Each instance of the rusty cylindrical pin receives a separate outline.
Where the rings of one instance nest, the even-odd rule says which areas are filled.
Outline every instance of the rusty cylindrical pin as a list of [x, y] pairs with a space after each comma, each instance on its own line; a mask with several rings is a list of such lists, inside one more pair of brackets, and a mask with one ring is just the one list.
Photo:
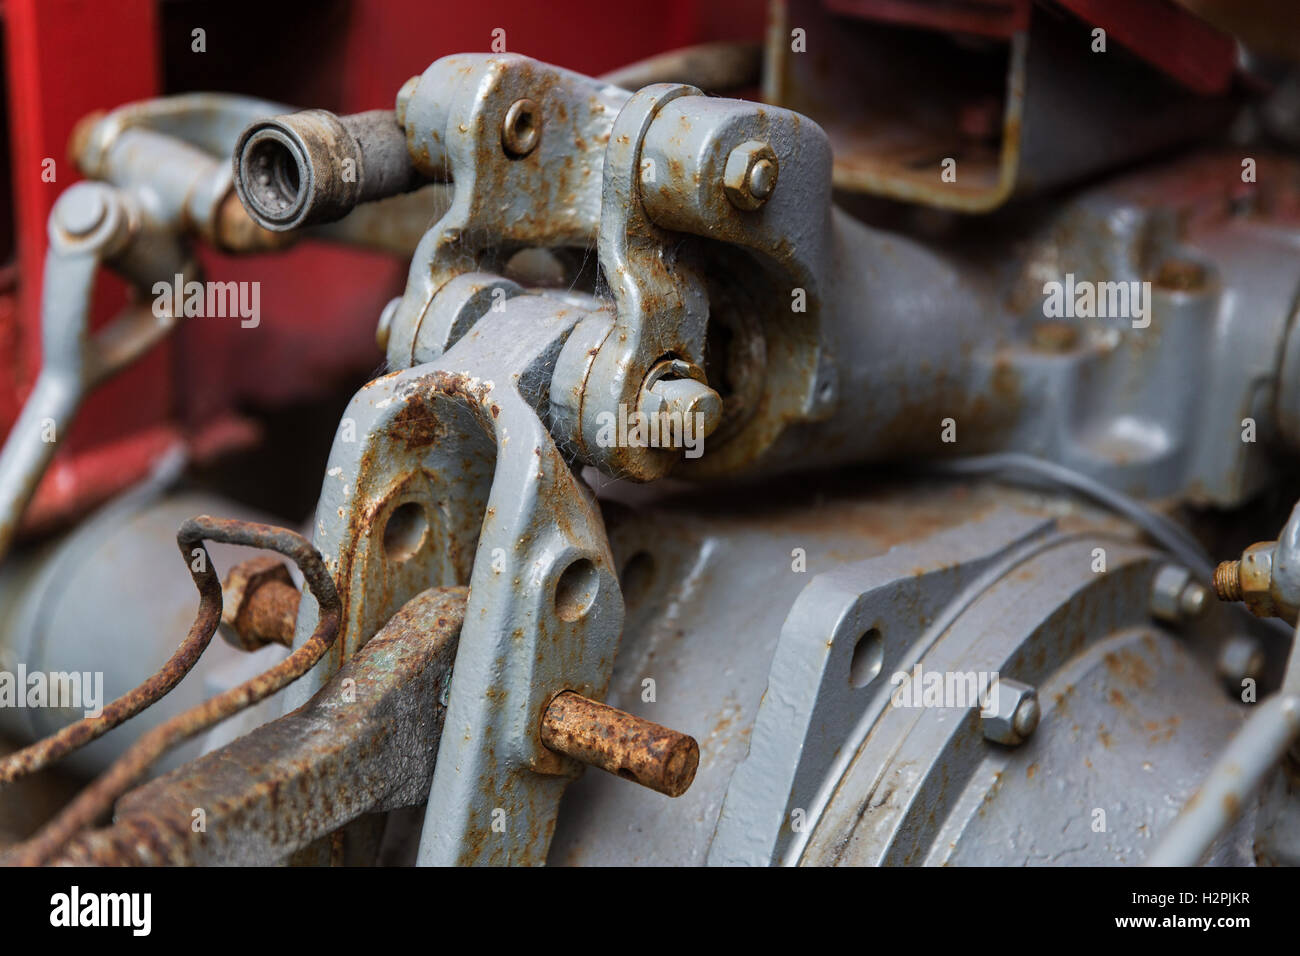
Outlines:
[[699, 751], [697, 742], [691, 737], [566, 690], [553, 698], [542, 717], [541, 740], [548, 749], [625, 778], [672, 797], [680, 796], [690, 787], [698, 767]]

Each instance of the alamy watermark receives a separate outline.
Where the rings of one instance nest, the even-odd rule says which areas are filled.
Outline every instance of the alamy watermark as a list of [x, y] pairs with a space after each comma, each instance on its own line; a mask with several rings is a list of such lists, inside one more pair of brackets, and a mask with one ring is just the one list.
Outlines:
[[1047, 280], [1043, 286], [1043, 315], [1048, 318], [1080, 318], [1123, 319], [1131, 320], [1132, 327], [1136, 329], [1149, 327], [1151, 320], [1151, 283], [1147, 281], [1114, 281], [1096, 282], [1076, 279], [1073, 273], [1067, 273], [1063, 282], [1058, 280]]
[[56, 893], [51, 898], [50, 926], [62, 928], [93, 927], [115, 927], [130, 928], [135, 937], [148, 936], [151, 931], [151, 894], [147, 892], [114, 893], [104, 892], [83, 892], [74, 884], [67, 893]]
[[152, 289], [155, 298], [152, 307], [154, 316], [160, 320], [169, 318], [194, 317], [240, 318], [242, 328], [256, 328], [260, 323], [260, 283], [256, 281], [199, 282], [195, 281], [185, 282], [183, 274], [175, 274], [173, 282], [161, 281], [155, 283]]
[[895, 687], [891, 695], [891, 705], [898, 708], [952, 708], [965, 709], [978, 706], [982, 716], [994, 716], [998, 710], [998, 672], [970, 671], [946, 671], [924, 670], [919, 662], [909, 671], [898, 671], [891, 675], [890, 684]]
[[620, 403], [617, 415], [609, 411], [600, 412], [596, 418], [598, 429], [596, 440], [599, 447], [667, 448], [684, 449], [684, 456], [689, 459], [699, 458], [703, 453], [703, 442], [705, 435], [705, 416], [701, 413], [684, 413], [676, 411], [664, 411], [652, 413], [629, 409], [626, 404]]
[[80, 709], [86, 718], [98, 718], [103, 712], [103, 672], [28, 672], [24, 664], [19, 663], [15, 672], [0, 670], [0, 708], [35, 708]]

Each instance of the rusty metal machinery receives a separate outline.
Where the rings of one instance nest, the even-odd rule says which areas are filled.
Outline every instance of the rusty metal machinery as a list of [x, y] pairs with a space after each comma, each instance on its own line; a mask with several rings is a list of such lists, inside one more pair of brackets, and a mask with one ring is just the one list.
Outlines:
[[[444, 56], [393, 92], [392, 108], [345, 116], [230, 95], [193, 94], [125, 106], [82, 123], [72, 148], [89, 181], [67, 189], [52, 211], [44, 309], [45, 370], [0, 455], [0, 728], [15, 746], [0, 758], [0, 791], [56, 763], [90, 782], [17, 833], [0, 824], [0, 861], [13, 864], [847, 865], [1300, 863], [1300, 657], [1292, 652], [1300, 595], [1300, 510], [1294, 464], [1300, 444], [1300, 163], [1278, 150], [1278, 109], [1257, 75], [1168, 76], [1147, 61], [1084, 70], [1096, 31], [1065, 9], [991, 22], [893, 25], [817, 3], [775, 4], [767, 58], [742, 43], [665, 56], [598, 79], [505, 51]], [[176, 460], [62, 537], [13, 545], [21, 517], [65, 429], [92, 390], [211, 303], [192, 244], [269, 258], [307, 238], [371, 246], [410, 257], [405, 289], [372, 321], [387, 363], [342, 410], [305, 527], [237, 503], [231, 489], [190, 484]], [[960, 104], [949, 88], [907, 87], [916, 115], [892, 112], [884, 74], [943, 51], [996, 69]], [[89, 333], [90, 289], [104, 267], [138, 289], [137, 302], [114, 326]], [[86, 707], [60, 696], [72, 679], [103, 690]], [[756, 84], [761, 65], [766, 102], [723, 96]], [[847, 70], [818, 69], [819, 48]]]

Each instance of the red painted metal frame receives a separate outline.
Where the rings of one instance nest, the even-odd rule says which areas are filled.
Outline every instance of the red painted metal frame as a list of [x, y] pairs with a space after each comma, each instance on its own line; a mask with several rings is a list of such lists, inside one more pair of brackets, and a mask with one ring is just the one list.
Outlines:
[[[57, 196], [79, 178], [65, 148], [74, 124], [87, 113], [155, 94], [159, 83], [156, 10], [153, 0], [123, 0], [110, 11], [94, 0], [7, 0], [4, 10], [18, 281], [0, 310], [0, 333], [5, 361], [0, 380], [0, 421], [11, 421], [40, 369], [40, 299], [48, 214]], [[125, 482], [98, 480], [120, 474], [128, 482], [146, 471], [158, 453], [153, 444], [138, 437], [163, 425], [171, 409], [173, 385], [169, 370], [170, 343], [162, 344], [131, 369], [96, 392], [60, 450], [60, 465], [38, 491], [32, 512], [48, 515], [96, 502]], [[107, 275], [97, 290], [92, 326], [106, 322], [127, 301], [124, 285]], [[87, 486], [85, 469], [74, 463], [77, 456], [93, 449], [102, 465], [92, 486]], [[53, 181], [48, 180], [49, 160], [53, 161]]]

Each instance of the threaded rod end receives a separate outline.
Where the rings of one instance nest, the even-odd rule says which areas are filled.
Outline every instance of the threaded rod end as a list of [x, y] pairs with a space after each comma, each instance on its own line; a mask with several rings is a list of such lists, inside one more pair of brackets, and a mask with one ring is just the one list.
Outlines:
[[1219, 599], [1225, 601], [1239, 601], [1243, 599], [1241, 579], [1241, 563], [1237, 559], [1220, 563], [1215, 570], [1213, 578], [1214, 589]]

